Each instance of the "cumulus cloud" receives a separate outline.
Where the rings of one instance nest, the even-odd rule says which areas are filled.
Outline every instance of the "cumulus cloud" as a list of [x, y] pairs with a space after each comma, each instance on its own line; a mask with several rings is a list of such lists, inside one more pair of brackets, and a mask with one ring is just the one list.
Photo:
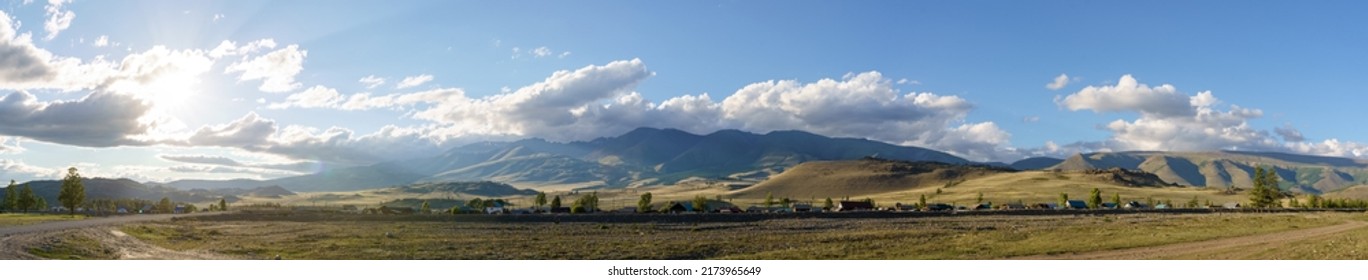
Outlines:
[[373, 75], [369, 75], [358, 80], [361, 83], [366, 86], [367, 89], [373, 89], [385, 83], [386, 80], [383, 78], [377, 77]]
[[20, 138], [16, 137], [10, 137], [0, 136], [0, 154], [10, 153], [12, 154], [21, 153], [26, 150], [20, 145]]
[[143, 144], [132, 137], [148, 131], [149, 125], [138, 120], [150, 109], [150, 103], [130, 95], [102, 92], [95, 92], [79, 100], [39, 102], [34, 95], [21, 91], [12, 93], [0, 99], [0, 115], [7, 117], [0, 118], [0, 135], [19, 136], [46, 142], [91, 147], [104, 147]]
[[1070, 77], [1066, 74], [1061, 74], [1056, 77], [1053, 81], [1045, 86], [1047, 89], [1056, 90], [1061, 89], [1066, 86], [1071, 82]]
[[19, 34], [13, 25], [10, 17], [0, 10], [0, 56], [5, 59], [0, 59], [0, 85], [6, 88], [17, 88], [14, 84], [25, 84], [35, 82], [44, 82], [50, 80], [56, 76], [56, 72], [49, 63], [52, 54], [35, 47], [28, 34]]
[[296, 45], [291, 45], [253, 58], [245, 57], [225, 68], [225, 74], [242, 73], [238, 76], [239, 81], [263, 80], [258, 90], [275, 93], [291, 91], [300, 87], [300, 83], [295, 82], [295, 76], [303, 70], [302, 64], [307, 55], [307, 51], [301, 49]]
[[349, 129], [334, 127], [321, 131], [316, 128], [290, 125], [282, 128], [273, 120], [263, 118], [251, 111], [245, 116], [227, 124], [202, 127], [180, 144], [188, 146], [213, 146], [238, 148], [248, 151], [274, 154], [297, 160], [326, 162], [353, 165], [368, 164], [388, 160], [418, 158], [448, 148], [442, 140], [428, 136], [429, 128], [405, 128], [394, 126], [385, 126], [375, 133], [357, 136]]
[[93, 46], [98, 47], [102, 47], [109, 46], [110, 44], [109, 39], [107, 35], [101, 35], [93, 42]]
[[571, 53], [570, 51], [567, 51], [563, 52], [556, 57], [560, 58], [564, 58], [567, 57], [572, 54]]
[[1194, 107], [1190, 105], [1193, 99], [1186, 95], [1179, 93], [1174, 86], [1166, 84], [1154, 87], [1139, 83], [1130, 75], [1123, 75], [1115, 86], [1089, 86], [1062, 99], [1056, 98], [1056, 102], [1072, 111], [1089, 110], [1096, 112], [1117, 112], [1134, 111], [1156, 117], [1175, 116], [1189, 116], [1195, 113]]
[[431, 81], [435, 78], [431, 75], [424, 74], [422, 75], [406, 77], [399, 82], [396, 86], [397, 89], [403, 89], [418, 86]]
[[[1077, 143], [1081, 150], [1150, 150], [1177, 151], [1245, 150], [1285, 152], [1332, 156], [1362, 157], [1368, 154], [1368, 145], [1331, 139], [1310, 143], [1301, 132], [1289, 125], [1276, 128], [1272, 132], [1252, 127], [1248, 122], [1263, 115], [1262, 110], [1242, 107], [1236, 105], [1218, 106], [1222, 103], [1211, 91], [1204, 91], [1191, 96], [1180, 93], [1171, 84], [1153, 88], [1139, 84], [1130, 75], [1126, 75], [1114, 86], [1088, 87], [1074, 94], [1057, 101], [1074, 111], [1083, 110], [1114, 112], [1139, 112], [1140, 116], [1133, 120], [1117, 119], [1101, 127], [1113, 133], [1106, 141]], [[1275, 134], [1285, 140], [1281, 142], [1275, 138]]]
[[70, 10], [64, 10], [63, 5], [70, 2], [69, 0], [49, 0], [49, 4], [45, 6], [45, 10], [48, 17], [44, 25], [44, 29], [48, 34], [44, 40], [51, 40], [57, 37], [60, 32], [69, 28], [76, 15]]

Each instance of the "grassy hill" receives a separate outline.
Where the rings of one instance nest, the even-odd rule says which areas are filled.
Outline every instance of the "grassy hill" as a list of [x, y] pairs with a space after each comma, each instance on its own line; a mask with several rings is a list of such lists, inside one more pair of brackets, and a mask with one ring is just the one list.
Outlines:
[[1368, 182], [1368, 162], [1351, 159], [1287, 154], [1228, 151], [1210, 152], [1140, 152], [1095, 153], [1075, 155], [1047, 169], [1056, 169], [1072, 171], [1094, 169], [1121, 168], [1146, 171], [1157, 175], [1165, 181], [1187, 186], [1224, 188], [1230, 186], [1248, 188], [1253, 184], [1251, 179], [1256, 167], [1273, 168], [1280, 180], [1280, 188], [1287, 191], [1316, 194], [1332, 192]]

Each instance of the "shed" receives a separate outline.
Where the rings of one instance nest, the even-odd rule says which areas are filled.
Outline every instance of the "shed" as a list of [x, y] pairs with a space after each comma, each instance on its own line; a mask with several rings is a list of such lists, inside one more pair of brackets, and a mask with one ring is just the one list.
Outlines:
[[1149, 208], [1148, 206], [1140, 202], [1136, 201], [1131, 201], [1126, 203], [1121, 207], [1128, 209], [1140, 209]]
[[1224, 204], [1223, 203], [1222, 207], [1228, 209], [1237, 209], [1242, 207], [1243, 206], [1241, 203], [1235, 202], [1229, 202]]
[[1070, 209], [1087, 209], [1088, 207], [1086, 202], [1081, 200], [1068, 200], [1065, 206], [1065, 208]]

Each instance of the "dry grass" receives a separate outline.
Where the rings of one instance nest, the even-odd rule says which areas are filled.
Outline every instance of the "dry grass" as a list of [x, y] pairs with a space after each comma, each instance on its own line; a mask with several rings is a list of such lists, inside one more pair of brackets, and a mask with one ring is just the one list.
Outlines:
[[25, 225], [57, 221], [82, 220], [86, 218], [86, 216], [80, 215], [75, 216], [67, 215], [45, 214], [32, 214], [8, 213], [6, 214], [0, 214], [0, 227]]
[[[1143, 214], [1104, 216], [1053, 216], [1031, 217], [993, 216], [921, 218], [852, 219], [832, 218], [776, 219], [749, 222], [677, 223], [601, 223], [400, 221], [368, 220], [339, 221], [324, 217], [312, 222], [274, 220], [269, 217], [239, 216], [209, 220], [190, 219], [124, 226], [121, 230], [150, 243], [175, 250], [200, 250], [246, 258], [267, 258], [278, 254], [287, 259], [993, 259], [1025, 255], [1054, 254], [1151, 246], [1275, 232], [1336, 224], [1351, 219], [1363, 219], [1361, 214], [1209, 214], [1199, 215]], [[1257, 258], [1316, 258], [1321, 255], [1289, 254], [1261, 255]], [[1368, 235], [1366, 231], [1354, 231], [1354, 237]], [[1357, 255], [1326, 255], [1358, 258]]]

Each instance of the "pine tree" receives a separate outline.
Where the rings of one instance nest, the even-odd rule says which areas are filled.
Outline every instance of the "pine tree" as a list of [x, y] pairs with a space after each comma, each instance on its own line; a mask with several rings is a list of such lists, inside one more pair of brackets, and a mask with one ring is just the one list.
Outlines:
[[984, 200], [984, 195], [982, 192], [978, 192], [976, 198], [976, 204], [982, 204]]
[[35, 208], [37, 201], [38, 197], [34, 193], [26, 182], [18, 192], [17, 200], [16, 205], [25, 213]]
[[927, 203], [926, 196], [925, 194], [922, 194], [919, 199], [919, 203], [917, 208], [925, 208], [927, 207]]
[[823, 209], [826, 210], [830, 210], [834, 208], [835, 207], [834, 202], [830, 197], [826, 198], [823, 205]]
[[225, 199], [221, 199], [219, 202], [219, 205], [218, 210], [221, 211], [228, 211], [228, 207]]
[[764, 204], [766, 208], [772, 208], [772, 207], [775, 203], [775, 201], [772, 192], [768, 193], [764, 201]]
[[0, 210], [11, 211], [17, 211], [19, 207], [18, 206], [18, 187], [15, 181], [11, 180], [10, 184], [5, 188], [5, 198], [3, 202], [3, 207], [0, 207]]
[[1091, 190], [1088, 202], [1088, 207], [1091, 209], [1099, 209], [1101, 205], [1102, 201], [1101, 192], [1099, 188], [1095, 188]]
[[1111, 199], [1111, 201], [1113, 205], [1113, 207], [1118, 207], [1118, 209], [1121, 205], [1121, 199], [1119, 195], [1119, 193], [1114, 193]]
[[1060, 208], [1068, 208], [1068, 204], [1069, 198], [1067, 193], [1060, 193], [1058, 204]]
[[84, 186], [81, 178], [75, 167], [70, 167], [68, 172], [61, 185], [58, 199], [62, 206], [68, 208], [69, 214], [74, 216], [77, 207], [81, 205], [84, 201], [86, 196]]
[[538, 192], [534, 201], [535, 204], [540, 208], [546, 205], [547, 204], [547, 200], [546, 193], [544, 192]]
[[427, 214], [431, 212], [431, 210], [429, 202], [425, 200], [421, 205], [420, 208], [420, 213], [423, 214]]
[[696, 196], [692, 201], [693, 207], [695, 212], [708, 212], [707, 205], [707, 199], [702, 196]]
[[561, 208], [562, 204], [560, 196], [556, 195], [558, 196], [554, 196], [554, 197], [550, 204], [551, 209], [555, 210], [553, 209]]

